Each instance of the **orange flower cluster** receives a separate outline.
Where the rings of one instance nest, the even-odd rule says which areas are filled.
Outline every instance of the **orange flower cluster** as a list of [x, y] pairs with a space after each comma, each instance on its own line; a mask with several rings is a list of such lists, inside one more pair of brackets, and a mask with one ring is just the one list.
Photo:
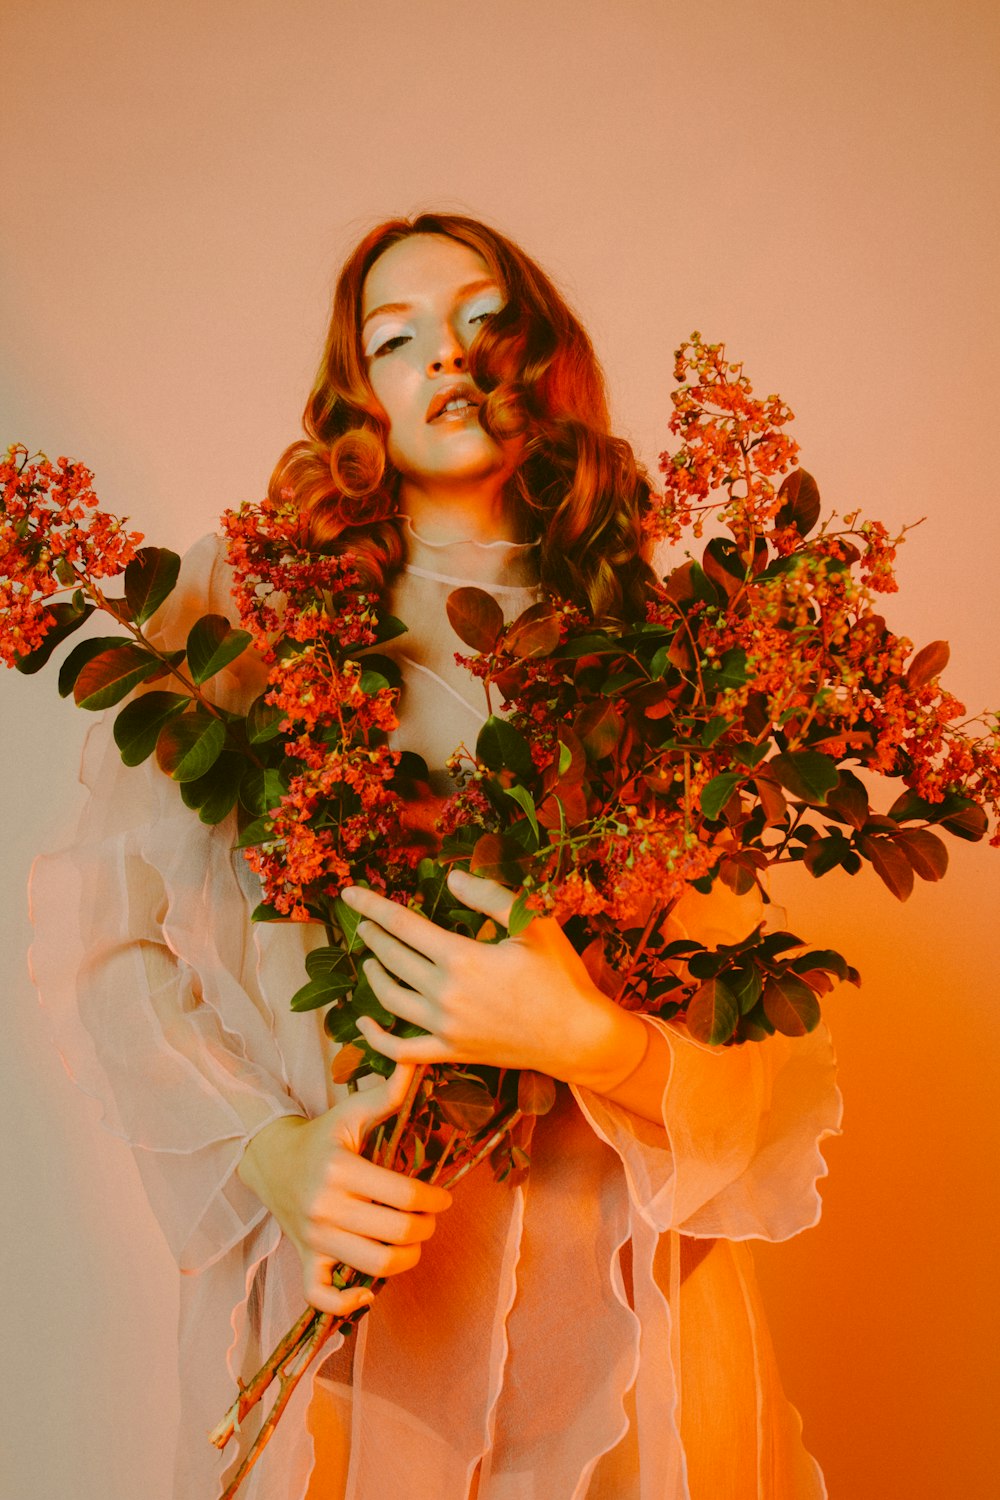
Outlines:
[[233, 592], [244, 628], [251, 632], [266, 661], [274, 661], [273, 643], [278, 634], [288, 640], [305, 643], [330, 635], [346, 650], [374, 642], [374, 600], [356, 589], [361, 579], [347, 557], [320, 554], [310, 549], [306, 525], [292, 489], [285, 489], [277, 503], [268, 498], [224, 512], [220, 522], [227, 539], [227, 554], [236, 576]]
[[222, 520], [236, 581], [233, 591], [244, 625], [271, 666], [264, 702], [280, 712], [277, 767], [260, 824], [260, 842], [243, 850], [249, 863], [262, 879], [265, 901], [276, 913], [297, 920], [326, 920], [332, 903], [344, 885], [362, 876], [381, 886], [395, 865], [411, 868], [422, 853], [408, 843], [403, 799], [390, 787], [400, 756], [386, 747], [385, 736], [399, 725], [395, 709], [398, 689], [348, 653], [377, 640], [376, 602], [358, 590], [359, 576], [348, 558], [313, 553], [294, 495], [287, 490], [276, 504], [268, 499], [226, 513]]
[[57, 621], [48, 602], [56, 594], [86, 585], [89, 580], [117, 575], [130, 563], [143, 536], [126, 530], [122, 521], [98, 509], [98, 500], [92, 489], [93, 472], [60, 456], [54, 466], [42, 453], [34, 464], [25, 445], [11, 445], [0, 465], [0, 658], [8, 667], [38, 648]]
[[[648, 518], [647, 526], [653, 537], [678, 542], [689, 526], [695, 538], [701, 537], [707, 512], [718, 509], [721, 519], [741, 534], [754, 535], [770, 523], [780, 505], [772, 478], [787, 471], [799, 449], [797, 444], [778, 430], [794, 416], [780, 397], [771, 394], [763, 401], [752, 399], [752, 387], [741, 362], [726, 361], [724, 344], [705, 344], [697, 332], [675, 351], [675, 379], [681, 383], [671, 395], [674, 411], [668, 429], [683, 440], [676, 453], [662, 452], [659, 467], [665, 478], [663, 499]], [[727, 492], [728, 500], [712, 501], [709, 497], [718, 489]]]

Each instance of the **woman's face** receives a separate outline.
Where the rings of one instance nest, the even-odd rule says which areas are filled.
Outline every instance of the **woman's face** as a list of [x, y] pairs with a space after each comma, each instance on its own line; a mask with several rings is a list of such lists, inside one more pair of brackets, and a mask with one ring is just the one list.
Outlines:
[[[503, 294], [482, 256], [468, 245], [441, 235], [420, 233], [392, 244], [371, 267], [363, 284], [361, 346], [370, 385], [389, 418], [388, 456], [404, 478], [421, 489], [482, 483], [494, 490], [513, 469], [519, 442], [497, 444], [480, 426], [475, 405], [453, 414], [433, 415], [433, 402], [455, 386], [470, 380], [466, 372], [466, 350], [487, 316], [502, 307]], [[472, 400], [482, 400], [473, 386]]]

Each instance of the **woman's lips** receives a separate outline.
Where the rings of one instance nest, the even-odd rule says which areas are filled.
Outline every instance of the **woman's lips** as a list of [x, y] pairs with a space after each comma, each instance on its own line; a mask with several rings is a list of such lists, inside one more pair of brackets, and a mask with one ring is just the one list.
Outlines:
[[431, 425], [448, 422], [460, 422], [476, 415], [478, 409], [473, 403], [456, 410], [444, 410], [431, 420]]

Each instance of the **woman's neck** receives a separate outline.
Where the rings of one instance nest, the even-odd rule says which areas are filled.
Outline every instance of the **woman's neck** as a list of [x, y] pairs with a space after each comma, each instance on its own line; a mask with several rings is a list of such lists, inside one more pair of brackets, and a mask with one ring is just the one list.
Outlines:
[[459, 521], [449, 527], [444, 517], [434, 516], [429, 522], [408, 511], [403, 514], [403, 534], [407, 548], [406, 566], [486, 586], [497, 585], [531, 588], [538, 583], [538, 541], [519, 542], [495, 531], [477, 534]]

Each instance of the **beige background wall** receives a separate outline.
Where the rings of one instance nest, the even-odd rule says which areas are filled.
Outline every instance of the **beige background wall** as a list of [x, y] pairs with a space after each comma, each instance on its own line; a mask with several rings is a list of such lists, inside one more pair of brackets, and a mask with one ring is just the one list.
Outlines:
[[[1000, 700], [996, 602], [997, 98], [1000, 15], [991, 0], [719, 0], [709, 7], [653, 0], [506, 0], [505, 5], [160, 0], [8, 0], [2, 34], [4, 145], [1, 437], [86, 460], [104, 500], [157, 540], [182, 547], [210, 528], [220, 508], [262, 491], [277, 453], [292, 437], [319, 350], [333, 275], [346, 250], [375, 219], [437, 205], [484, 216], [519, 239], [557, 278], [591, 329], [609, 377], [617, 425], [651, 466], [666, 443], [672, 348], [693, 328], [726, 340], [762, 393], [778, 388], [798, 414], [794, 432], [830, 506], [864, 505], [892, 525], [927, 516], [903, 549], [889, 620], [919, 643], [944, 635], [954, 647], [949, 682], [971, 709]], [[838, 1500], [992, 1495], [998, 1321], [995, 1288], [1000, 853], [956, 845], [951, 878], [899, 907], [873, 879], [808, 881], [787, 894], [796, 929], [849, 952], [866, 982], [828, 1005], [842, 1061], [846, 1135], [830, 1145], [825, 1220], [817, 1230], [759, 1255], [787, 1384]], [[78, 805], [74, 781], [85, 718], [57, 700], [53, 680], [0, 680], [0, 753], [3, 763], [3, 1146], [5, 1203], [3, 1415], [9, 1430], [3, 1500], [165, 1500], [174, 1411], [174, 1273], [124, 1147], [100, 1131], [48, 1045], [26, 969], [25, 881], [33, 852], [56, 842]]]

